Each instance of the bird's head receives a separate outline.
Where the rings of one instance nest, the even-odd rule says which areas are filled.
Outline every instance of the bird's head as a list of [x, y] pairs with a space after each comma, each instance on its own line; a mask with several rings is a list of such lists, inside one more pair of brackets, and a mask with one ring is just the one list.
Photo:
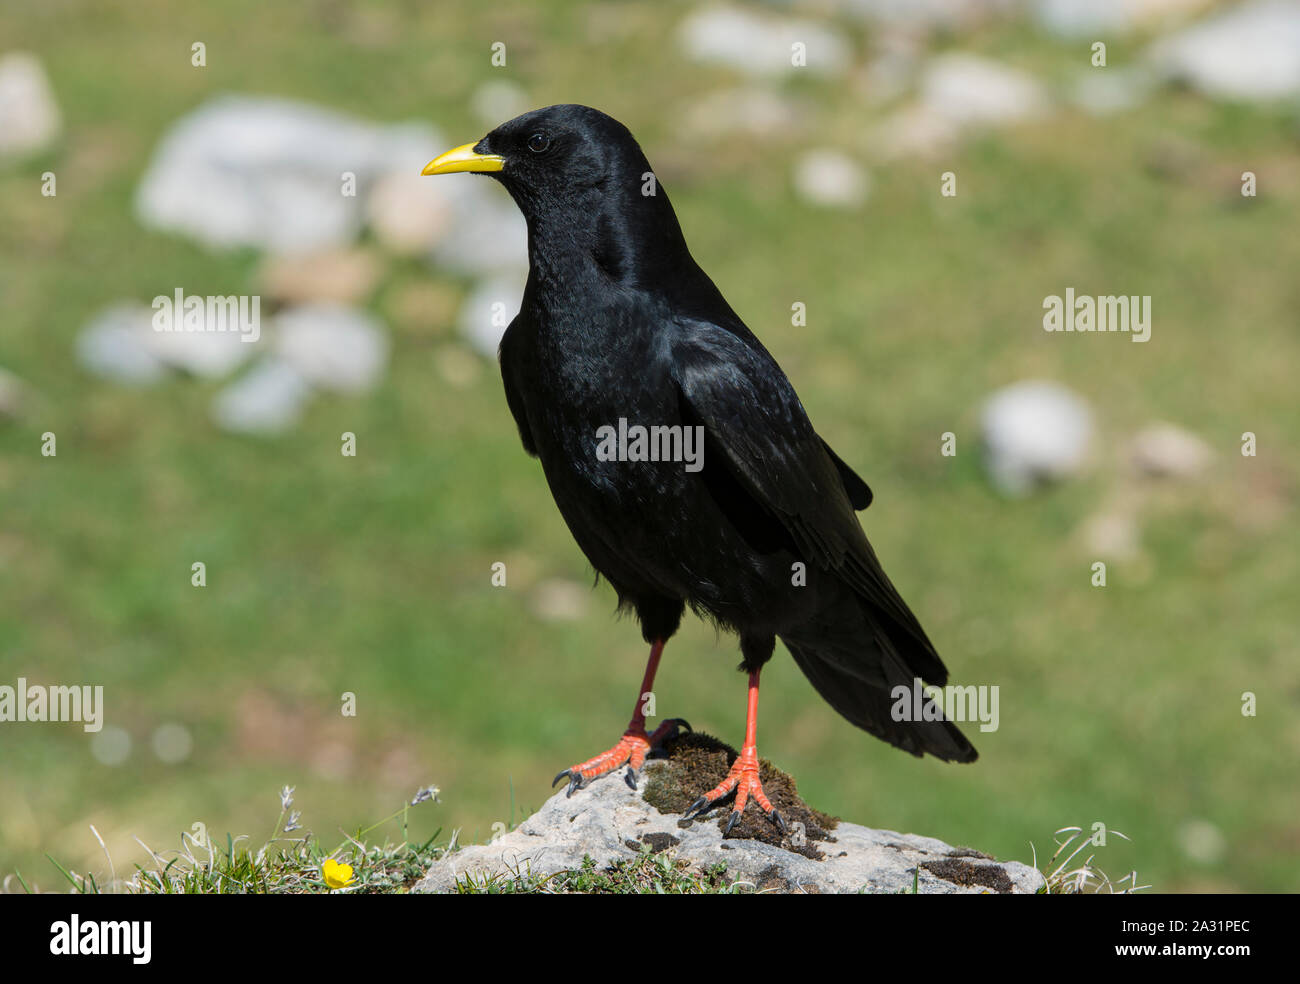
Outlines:
[[429, 163], [422, 172], [425, 176], [472, 171], [500, 180], [520, 207], [529, 226], [530, 256], [546, 258], [572, 272], [593, 259], [606, 276], [624, 282], [653, 282], [655, 277], [702, 277], [690, 256], [672, 206], [635, 139], [623, 124], [596, 109], [576, 104], [563, 104], [532, 111], [500, 125], [476, 143], [454, 148]]
[[585, 196], [588, 190], [623, 181], [639, 184], [649, 165], [629, 130], [613, 118], [590, 107], [566, 103], [531, 111], [500, 125], [476, 143], [454, 148], [429, 163], [423, 170], [424, 175], [470, 172], [484, 173], [502, 182], [526, 212], [537, 203], [560, 203]]

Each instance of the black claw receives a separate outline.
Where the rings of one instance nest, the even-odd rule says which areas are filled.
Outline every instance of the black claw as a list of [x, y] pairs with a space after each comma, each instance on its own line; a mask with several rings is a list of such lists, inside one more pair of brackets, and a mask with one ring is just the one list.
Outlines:
[[724, 829], [723, 834], [724, 837], [728, 836], [735, 825], [741, 819], [741, 813], [738, 811], [733, 811]]
[[774, 808], [769, 816], [771, 820], [775, 823], [780, 831], [783, 835], [787, 833], [787, 825], [776, 809]]
[[637, 789], [638, 773], [630, 767], [629, 767], [625, 775], [626, 784], [634, 791]]
[[552, 788], [559, 783], [561, 779], [568, 777], [569, 781], [568, 787], [565, 791], [566, 798], [571, 797], [573, 792], [578, 789], [582, 788], [583, 782], [581, 774], [571, 769], [566, 769], [559, 773], [552, 782]]
[[684, 818], [691, 818], [692, 815], [707, 805], [708, 801], [706, 797], [701, 796], [689, 807], [683, 815]]

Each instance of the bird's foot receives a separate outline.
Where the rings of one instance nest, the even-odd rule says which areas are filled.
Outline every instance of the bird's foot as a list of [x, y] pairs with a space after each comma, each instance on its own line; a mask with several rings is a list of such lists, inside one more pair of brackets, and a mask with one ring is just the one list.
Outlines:
[[687, 819], [698, 815], [734, 789], [735, 795], [733, 810], [724, 830], [724, 837], [728, 835], [739, 820], [750, 796], [777, 827], [784, 833], [786, 829], [785, 823], [764, 792], [759, 776], [759, 762], [755, 745], [746, 745], [731, 767], [728, 776], [717, 786], [697, 799], [684, 815]]
[[552, 782], [553, 787], [567, 776], [569, 783], [566, 793], [567, 797], [597, 777], [610, 773], [627, 762], [628, 768], [625, 779], [629, 787], [635, 790], [640, 771], [649, 753], [663, 743], [676, 736], [681, 730], [692, 731], [688, 722], [682, 719], [667, 719], [651, 734], [647, 734], [643, 725], [634, 722], [613, 747], [597, 756], [560, 772]]

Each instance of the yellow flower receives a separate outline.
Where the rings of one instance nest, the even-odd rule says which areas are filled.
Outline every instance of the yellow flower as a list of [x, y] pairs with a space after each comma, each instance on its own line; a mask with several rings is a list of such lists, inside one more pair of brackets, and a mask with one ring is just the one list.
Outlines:
[[353, 881], [354, 876], [352, 867], [347, 864], [341, 864], [333, 859], [328, 859], [321, 865], [321, 874], [329, 889], [337, 889], [345, 887]]

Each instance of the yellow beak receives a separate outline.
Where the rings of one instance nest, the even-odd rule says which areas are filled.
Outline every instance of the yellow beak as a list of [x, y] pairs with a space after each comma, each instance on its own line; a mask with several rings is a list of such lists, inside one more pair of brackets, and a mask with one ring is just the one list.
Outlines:
[[432, 175], [462, 172], [493, 172], [502, 170], [504, 166], [504, 159], [497, 155], [488, 155], [478, 154], [473, 151], [474, 144], [465, 144], [446, 152], [429, 163], [422, 171], [422, 175]]

